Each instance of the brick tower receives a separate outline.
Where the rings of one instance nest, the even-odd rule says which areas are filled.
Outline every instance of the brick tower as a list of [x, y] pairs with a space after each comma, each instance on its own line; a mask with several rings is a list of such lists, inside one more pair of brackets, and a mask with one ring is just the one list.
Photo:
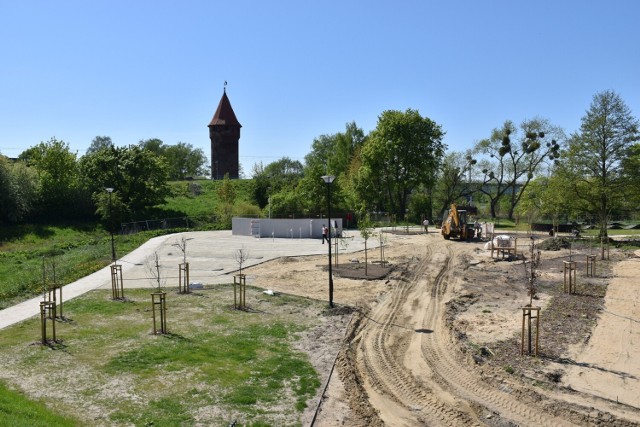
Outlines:
[[213, 180], [223, 179], [228, 172], [230, 180], [239, 178], [239, 148], [240, 130], [241, 126], [236, 117], [226, 93], [226, 86], [216, 111], [211, 121], [208, 126], [211, 143], [211, 176]]

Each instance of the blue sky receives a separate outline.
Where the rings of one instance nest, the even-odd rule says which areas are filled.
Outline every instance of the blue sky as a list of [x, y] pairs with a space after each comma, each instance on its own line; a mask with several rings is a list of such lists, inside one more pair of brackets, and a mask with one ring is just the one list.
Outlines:
[[247, 176], [255, 162], [266, 164], [285, 156], [302, 161], [316, 136], [344, 131], [345, 123], [353, 121], [367, 133], [375, 128], [378, 116], [385, 110], [415, 109], [440, 124], [446, 133], [444, 141], [451, 150], [464, 151], [508, 119], [518, 122], [538, 116], [548, 119], [569, 133], [576, 130], [595, 93], [610, 89], [620, 94], [636, 117], [640, 117], [640, 2], [635, 0], [489, 1], [209, 1], [29, 1], [0, 0], [0, 153], [12, 157], [53, 136], [68, 143], [78, 155], [84, 154], [94, 136], [110, 136], [117, 146], [134, 144], [143, 139], [159, 138], [169, 145], [184, 141], [210, 155], [207, 125], [214, 113], [227, 80], [227, 93], [242, 127], [240, 159]]

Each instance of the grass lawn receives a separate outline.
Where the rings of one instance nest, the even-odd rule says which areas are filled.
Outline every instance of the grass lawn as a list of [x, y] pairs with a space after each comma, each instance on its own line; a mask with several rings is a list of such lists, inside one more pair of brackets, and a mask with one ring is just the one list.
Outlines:
[[81, 426], [80, 422], [71, 418], [62, 416], [55, 413], [49, 409], [41, 402], [27, 399], [23, 393], [7, 388], [6, 385], [0, 382], [0, 426], [23, 427], [47, 427], [51, 426], [64, 427], [68, 427]]
[[[34, 225], [21, 225], [0, 229], [0, 272], [0, 310], [42, 292], [44, 280], [49, 285], [55, 282], [62, 284], [70, 283], [92, 273], [109, 264], [111, 260], [111, 242], [109, 233], [100, 227], [93, 225], [72, 226]], [[115, 244], [118, 256], [120, 257], [136, 248], [149, 239], [164, 232], [145, 232], [129, 235], [115, 235]]]
[[[238, 425], [299, 425], [302, 412], [320, 386], [320, 381], [306, 354], [292, 347], [304, 331], [327, 320], [322, 314], [325, 303], [286, 295], [269, 296], [254, 288], [247, 287], [247, 302], [252, 310], [242, 311], [233, 309], [233, 290], [231, 285], [219, 285], [183, 296], [172, 290], [167, 293], [169, 335], [153, 335], [150, 290], [127, 290], [127, 302], [111, 301], [111, 290], [94, 291], [64, 304], [65, 321], [56, 321], [56, 333], [60, 343], [49, 346], [40, 345], [39, 317], [0, 331], [0, 379], [30, 398], [37, 398], [58, 415], [80, 420], [81, 425], [134, 425], [138, 426], [225, 425], [237, 420]], [[0, 387], [0, 402], [15, 398], [16, 394]], [[17, 413], [21, 404], [10, 404], [11, 412]], [[65, 424], [61, 421], [46, 425], [74, 425], [73, 420]]]

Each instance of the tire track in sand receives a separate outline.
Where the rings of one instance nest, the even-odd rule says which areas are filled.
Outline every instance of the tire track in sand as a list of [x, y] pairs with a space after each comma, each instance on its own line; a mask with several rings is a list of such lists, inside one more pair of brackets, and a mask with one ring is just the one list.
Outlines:
[[434, 333], [421, 335], [422, 357], [429, 366], [431, 371], [435, 373], [437, 382], [443, 384], [454, 394], [464, 400], [485, 408], [490, 411], [498, 413], [504, 419], [523, 425], [558, 426], [568, 426], [575, 425], [568, 421], [547, 414], [538, 407], [530, 406], [518, 401], [516, 397], [504, 391], [490, 387], [463, 364], [458, 362], [453, 355], [455, 351], [449, 332], [444, 320], [445, 308], [444, 304], [448, 285], [449, 277], [457, 271], [455, 264], [451, 247], [447, 246], [448, 253], [446, 262], [435, 279], [431, 293], [431, 298], [426, 308], [425, 327], [433, 329]]
[[454, 406], [439, 397], [429, 385], [427, 379], [418, 377], [401, 362], [406, 359], [412, 339], [418, 332], [411, 322], [411, 311], [420, 310], [421, 300], [425, 295], [429, 297], [428, 282], [420, 280], [427, 272], [431, 265], [433, 254], [432, 248], [428, 245], [424, 258], [410, 264], [409, 271], [414, 270], [409, 280], [401, 283], [389, 293], [372, 314], [372, 319], [365, 325], [361, 334], [359, 353], [360, 357], [359, 364], [373, 392], [369, 393], [373, 406], [379, 410], [381, 418], [388, 424], [399, 425], [445, 425], [449, 426], [462, 425], [483, 425], [468, 412]]

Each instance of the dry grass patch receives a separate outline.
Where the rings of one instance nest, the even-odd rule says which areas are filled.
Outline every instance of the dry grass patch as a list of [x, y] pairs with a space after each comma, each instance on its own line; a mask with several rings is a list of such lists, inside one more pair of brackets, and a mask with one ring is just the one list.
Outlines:
[[111, 301], [109, 291], [95, 291], [65, 304], [64, 310], [69, 322], [57, 322], [57, 335], [61, 342], [52, 348], [39, 345], [39, 319], [32, 319], [0, 332], [0, 362], [4, 368], [0, 373], [0, 379], [24, 391], [27, 396], [39, 397], [50, 407], [63, 414], [70, 414], [91, 425], [225, 425], [235, 420], [240, 425], [301, 425], [301, 416], [320, 386], [319, 377], [305, 353], [292, 345], [313, 328], [327, 321], [323, 314], [325, 303], [286, 295], [268, 296], [255, 288], [247, 287], [247, 303], [251, 309], [246, 311], [233, 310], [233, 287], [225, 285], [207, 288], [197, 293], [182, 295], [170, 290], [167, 295], [169, 335], [152, 335], [150, 290], [126, 290], [127, 302]]

